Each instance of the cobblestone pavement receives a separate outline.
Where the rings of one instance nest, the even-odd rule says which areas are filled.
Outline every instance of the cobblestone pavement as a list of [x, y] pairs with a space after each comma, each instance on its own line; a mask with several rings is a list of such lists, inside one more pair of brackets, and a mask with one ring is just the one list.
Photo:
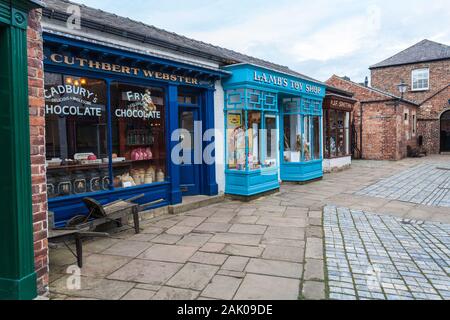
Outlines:
[[[429, 163], [450, 161], [450, 157], [441, 156], [421, 159], [408, 159], [396, 162], [355, 161], [349, 170], [326, 175], [323, 180], [304, 185], [284, 184], [278, 193], [246, 203], [228, 200], [218, 204], [174, 216], [170, 215], [143, 221], [141, 234], [135, 235], [132, 229], [115, 234], [110, 238], [87, 242], [85, 246], [85, 265], [81, 271], [80, 286], [71, 286], [78, 283], [68, 271], [74, 272], [75, 259], [68, 250], [63, 248], [50, 250], [50, 283], [51, 299], [99, 299], [114, 300], [127, 299], [140, 300], [163, 299], [264, 299], [268, 300], [313, 299], [327, 299], [326, 291], [324, 251], [323, 208], [327, 206], [342, 207], [398, 217], [439, 222], [450, 224], [448, 208], [427, 206], [390, 199], [377, 198], [354, 194], [364, 188], [405, 170]], [[434, 282], [433, 287], [437, 293], [430, 293], [443, 297], [445, 291], [437, 287], [440, 283]]]
[[418, 299], [435, 300], [450, 299], [450, 225], [398, 219], [394, 217], [375, 215], [361, 211], [329, 206], [324, 208], [324, 221], [326, 260], [328, 272], [330, 299], [374, 299], [405, 300]]
[[366, 188], [355, 194], [359, 195], [390, 199], [432, 206], [450, 207], [450, 163], [432, 163], [417, 166], [413, 168], [392, 176]]

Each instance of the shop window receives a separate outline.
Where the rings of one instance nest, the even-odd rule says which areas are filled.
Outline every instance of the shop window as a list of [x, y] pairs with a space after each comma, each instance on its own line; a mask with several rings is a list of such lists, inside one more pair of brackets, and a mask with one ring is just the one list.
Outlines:
[[325, 143], [324, 149], [325, 155], [328, 158], [333, 158], [347, 156], [350, 154], [350, 113], [338, 110], [331, 109], [325, 111], [324, 128], [325, 135], [324, 139]]
[[292, 114], [290, 115], [285, 115], [284, 118], [284, 161], [290, 163], [296, 163], [301, 162], [302, 146], [302, 135], [301, 114]]
[[45, 73], [45, 109], [46, 131], [46, 149], [48, 194], [49, 198], [83, 194], [89, 192], [95, 192], [105, 190], [109, 190], [111, 186], [108, 165], [105, 161], [108, 157], [106, 99], [106, 83], [102, 80], [76, 77], [51, 73]]
[[111, 90], [112, 132], [112, 162], [115, 188], [125, 188], [161, 182], [165, 182], [166, 174], [166, 146], [165, 123], [165, 106], [164, 91], [159, 88], [145, 87], [119, 83], [112, 83]]
[[245, 170], [246, 160], [246, 145], [244, 111], [228, 111], [227, 114], [227, 165], [229, 169]]
[[317, 160], [321, 159], [321, 132], [320, 117], [316, 116], [312, 117], [312, 129], [313, 137], [312, 135], [313, 141], [313, 160]]
[[303, 153], [303, 160], [306, 161], [310, 161], [312, 160], [312, 156], [311, 135], [311, 117], [309, 116], [304, 116], [304, 131], [302, 143]]
[[273, 167], [277, 166], [278, 162], [278, 144], [277, 116], [274, 114], [265, 114], [265, 137], [264, 141], [265, 141], [264, 166], [267, 167]]

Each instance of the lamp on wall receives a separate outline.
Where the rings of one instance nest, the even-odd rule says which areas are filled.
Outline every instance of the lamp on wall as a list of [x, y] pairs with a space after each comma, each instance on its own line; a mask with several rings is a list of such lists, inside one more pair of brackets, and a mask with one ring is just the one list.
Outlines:
[[400, 84], [397, 85], [398, 89], [401, 94], [401, 99], [403, 99], [404, 95], [406, 92], [408, 88], [408, 85], [405, 83], [403, 79], [402, 79]]

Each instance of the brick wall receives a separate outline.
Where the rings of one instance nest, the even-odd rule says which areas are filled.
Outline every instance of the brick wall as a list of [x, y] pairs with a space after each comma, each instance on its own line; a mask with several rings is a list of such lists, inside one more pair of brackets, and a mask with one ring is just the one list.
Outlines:
[[[371, 70], [371, 85], [376, 88], [389, 92], [395, 95], [400, 95], [397, 86], [403, 79], [408, 84], [409, 88], [408, 92], [405, 94], [405, 98], [415, 102], [420, 103], [438, 92], [446, 86], [450, 84], [450, 59], [436, 62], [421, 63], [409, 65], [389, 67]], [[412, 85], [412, 71], [421, 68], [430, 68], [430, 90], [417, 92], [411, 91]]]
[[39, 294], [46, 294], [49, 280], [48, 275], [47, 208], [46, 168], [45, 167], [45, 133], [44, 90], [43, 55], [43, 48], [41, 24], [41, 10], [34, 10], [29, 13], [28, 43], [29, 103], [30, 125], [31, 159], [33, 206], [34, 247], [35, 253], [35, 267], [38, 279], [38, 288]]
[[[353, 120], [357, 137], [357, 146], [360, 150], [362, 141], [362, 158], [374, 160], [398, 160], [407, 157], [407, 146], [416, 146], [417, 138], [417, 134], [413, 134], [413, 116], [417, 116], [417, 107], [401, 102], [396, 106], [396, 100], [389, 96], [352, 82], [334, 76], [327, 81], [329, 85], [354, 93], [354, 98], [358, 101], [355, 105], [353, 115]], [[361, 106], [362, 108], [362, 137], [361, 134]], [[409, 115], [405, 121], [405, 113]], [[361, 156], [360, 154], [356, 154], [357, 158]]]

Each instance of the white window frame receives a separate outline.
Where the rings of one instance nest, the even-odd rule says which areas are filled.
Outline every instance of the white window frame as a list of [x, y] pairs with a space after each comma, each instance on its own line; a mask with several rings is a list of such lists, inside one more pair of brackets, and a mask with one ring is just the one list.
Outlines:
[[[412, 70], [411, 79], [411, 85], [412, 91], [425, 91], [430, 89], [430, 69], [428, 68], [420, 68], [422, 69], [418, 69]], [[415, 82], [419, 83], [418, 82], [421, 80], [427, 80], [427, 84], [428, 84], [426, 88], [425, 87], [421, 87], [419, 88], [415, 87]], [[418, 79], [415, 79], [419, 76], [417, 75], [420, 74], [424, 72], [425, 70], [427, 73], [427, 78], [422, 77]]]

